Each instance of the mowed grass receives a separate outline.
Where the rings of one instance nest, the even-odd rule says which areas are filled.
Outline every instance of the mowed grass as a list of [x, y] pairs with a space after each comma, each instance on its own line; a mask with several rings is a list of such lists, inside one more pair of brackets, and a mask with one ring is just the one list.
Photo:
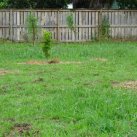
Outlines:
[[[114, 87], [112, 83], [118, 83], [128, 81], [137, 81], [137, 43], [125, 42], [104, 42], [102, 43], [68, 44], [56, 44], [52, 47], [50, 60], [54, 58], [57, 58], [64, 63], [39, 65], [35, 64], [26, 64], [23, 62], [34, 61], [42, 61], [46, 60], [39, 45], [33, 47], [28, 44], [10, 43], [0, 43], [0, 70], [7, 71], [2, 75], [0, 75], [0, 137], [17, 137], [21, 136], [42, 137], [137, 137], [137, 90], [130, 88]], [[24, 124], [29, 125], [28, 130], [23, 127], [16, 127], [15, 125], [21, 126]], [[17, 130], [22, 130], [21, 132]]]

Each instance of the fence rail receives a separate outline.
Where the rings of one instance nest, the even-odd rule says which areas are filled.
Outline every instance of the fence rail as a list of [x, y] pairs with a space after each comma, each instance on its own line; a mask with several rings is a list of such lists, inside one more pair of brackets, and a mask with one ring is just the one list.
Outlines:
[[[38, 19], [39, 24], [39, 28], [43, 29], [47, 29], [52, 32], [53, 39], [60, 41], [72, 42], [75, 41], [89, 41], [97, 37], [98, 37], [99, 33], [100, 21], [104, 16], [107, 17], [110, 25], [110, 36], [113, 38], [119, 38], [124, 39], [131, 38], [135, 39], [137, 36], [137, 10], [16, 10], [10, 9], [12, 10], [0, 10], [0, 38], [4, 39], [8, 39], [16, 41], [24, 41], [26, 37], [27, 34], [26, 29], [27, 28], [26, 23], [26, 19], [30, 12], [34, 13], [34, 14]], [[66, 18], [71, 14], [69, 13], [73, 13], [73, 18], [75, 26], [75, 32], [72, 31], [68, 28]]]

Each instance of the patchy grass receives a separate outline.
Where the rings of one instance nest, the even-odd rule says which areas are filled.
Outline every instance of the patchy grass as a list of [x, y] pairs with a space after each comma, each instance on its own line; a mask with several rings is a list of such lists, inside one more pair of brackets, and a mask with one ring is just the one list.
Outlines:
[[[47, 61], [42, 53], [40, 46], [31, 47], [27, 44], [11, 43], [0, 43], [0, 72], [5, 74], [0, 75], [0, 136], [8, 137], [15, 136], [50, 137], [119, 137], [137, 137], [137, 95], [136, 88], [121, 88], [121, 82], [123, 86], [129, 81], [137, 81], [137, 43], [125, 42], [122, 43], [118, 42], [105, 42], [103, 43], [71, 44], [60, 44], [52, 46], [51, 54], [51, 58]], [[59, 62], [47, 63], [50, 59], [50, 61], [57, 58]], [[40, 62], [46, 62], [46, 65], [39, 65]], [[27, 63], [31, 61], [35, 62], [34, 65]]]
[[124, 81], [126, 82], [117, 83], [119, 82], [114, 82], [112, 83], [114, 87], [119, 87], [129, 89], [133, 89], [137, 90], [137, 81]]

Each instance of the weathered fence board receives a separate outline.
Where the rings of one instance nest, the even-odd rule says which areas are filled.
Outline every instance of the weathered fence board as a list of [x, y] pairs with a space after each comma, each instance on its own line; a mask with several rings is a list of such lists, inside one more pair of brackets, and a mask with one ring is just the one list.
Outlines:
[[[28, 15], [32, 12], [38, 18], [39, 26], [39, 34], [42, 34], [41, 29], [46, 29], [52, 32], [53, 39], [57, 40], [58, 41], [70, 42], [77, 41], [89, 41], [99, 36], [99, 31], [100, 23], [102, 19], [104, 16], [108, 18], [110, 26], [110, 36], [113, 38], [120, 38], [125, 39], [130, 38], [136, 38], [137, 36], [137, 10], [84, 10], [31, 10], [0, 10], [0, 38], [4, 39], [8, 39], [16, 41], [25, 41], [27, 38], [27, 34], [26, 27], [27, 29], [26, 20]], [[73, 14], [73, 18], [75, 27], [75, 31], [72, 31], [68, 28], [66, 19], [71, 13]]]

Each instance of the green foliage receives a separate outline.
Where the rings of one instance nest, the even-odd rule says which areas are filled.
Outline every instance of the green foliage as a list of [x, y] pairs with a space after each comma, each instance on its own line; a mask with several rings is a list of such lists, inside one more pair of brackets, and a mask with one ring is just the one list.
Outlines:
[[122, 9], [137, 9], [137, 0], [117, 0], [118, 4], [121, 10]]
[[99, 30], [99, 40], [108, 40], [110, 36], [109, 34], [110, 28], [110, 26], [108, 18], [107, 18], [105, 15], [101, 21], [100, 27]]
[[67, 22], [67, 24], [70, 30], [75, 31], [75, 27], [73, 17], [73, 13], [69, 14], [71, 15], [68, 15], [66, 20]]
[[112, 6], [116, 1], [118, 5], [115, 6], [118, 7], [121, 9], [137, 9], [137, 0], [82, 0], [84, 1], [80, 0], [73, 0], [74, 2], [74, 8], [85, 8], [100, 9], [109, 9], [113, 8]]
[[33, 42], [33, 46], [35, 42], [35, 41], [38, 36], [38, 19], [32, 14], [34, 13], [30, 13], [27, 18], [27, 32], [29, 39], [29, 40]]
[[23, 9], [28, 8], [63, 8], [67, 7], [67, 3], [71, 2], [69, 1], [71, 0], [9, 0], [8, 5], [9, 8], [21, 8], [21, 9], [25, 8]]
[[0, 0], [0, 9], [6, 8], [8, 4], [8, 1], [6, 0]]
[[[73, 1], [71, 0], [0, 0], [0, 8], [15, 8], [19, 9], [20, 7], [20, 9], [31, 8], [66, 8], [68, 3], [72, 2]], [[97, 0], [99, 1], [95, 0], [89, 0], [83, 1], [79, 0], [78, 2], [78, 0], [74, 0], [73, 2], [77, 4], [75, 5], [74, 3], [74, 7], [81, 8], [95, 8], [93, 9], [105, 8], [106, 4], [109, 9], [112, 8], [112, 3], [113, 5], [114, 0]], [[137, 7], [137, 0], [117, 0], [118, 4], [118, 8], [119, 7], [122, 9], [136, 9]]]
[[50, 55], [50, 52], [52, 39], [51, 32], [47, 31], [44, 31], [43, 34], [43, 38], [44, 42], [42, 48], [44, 54], [47, 59]]

